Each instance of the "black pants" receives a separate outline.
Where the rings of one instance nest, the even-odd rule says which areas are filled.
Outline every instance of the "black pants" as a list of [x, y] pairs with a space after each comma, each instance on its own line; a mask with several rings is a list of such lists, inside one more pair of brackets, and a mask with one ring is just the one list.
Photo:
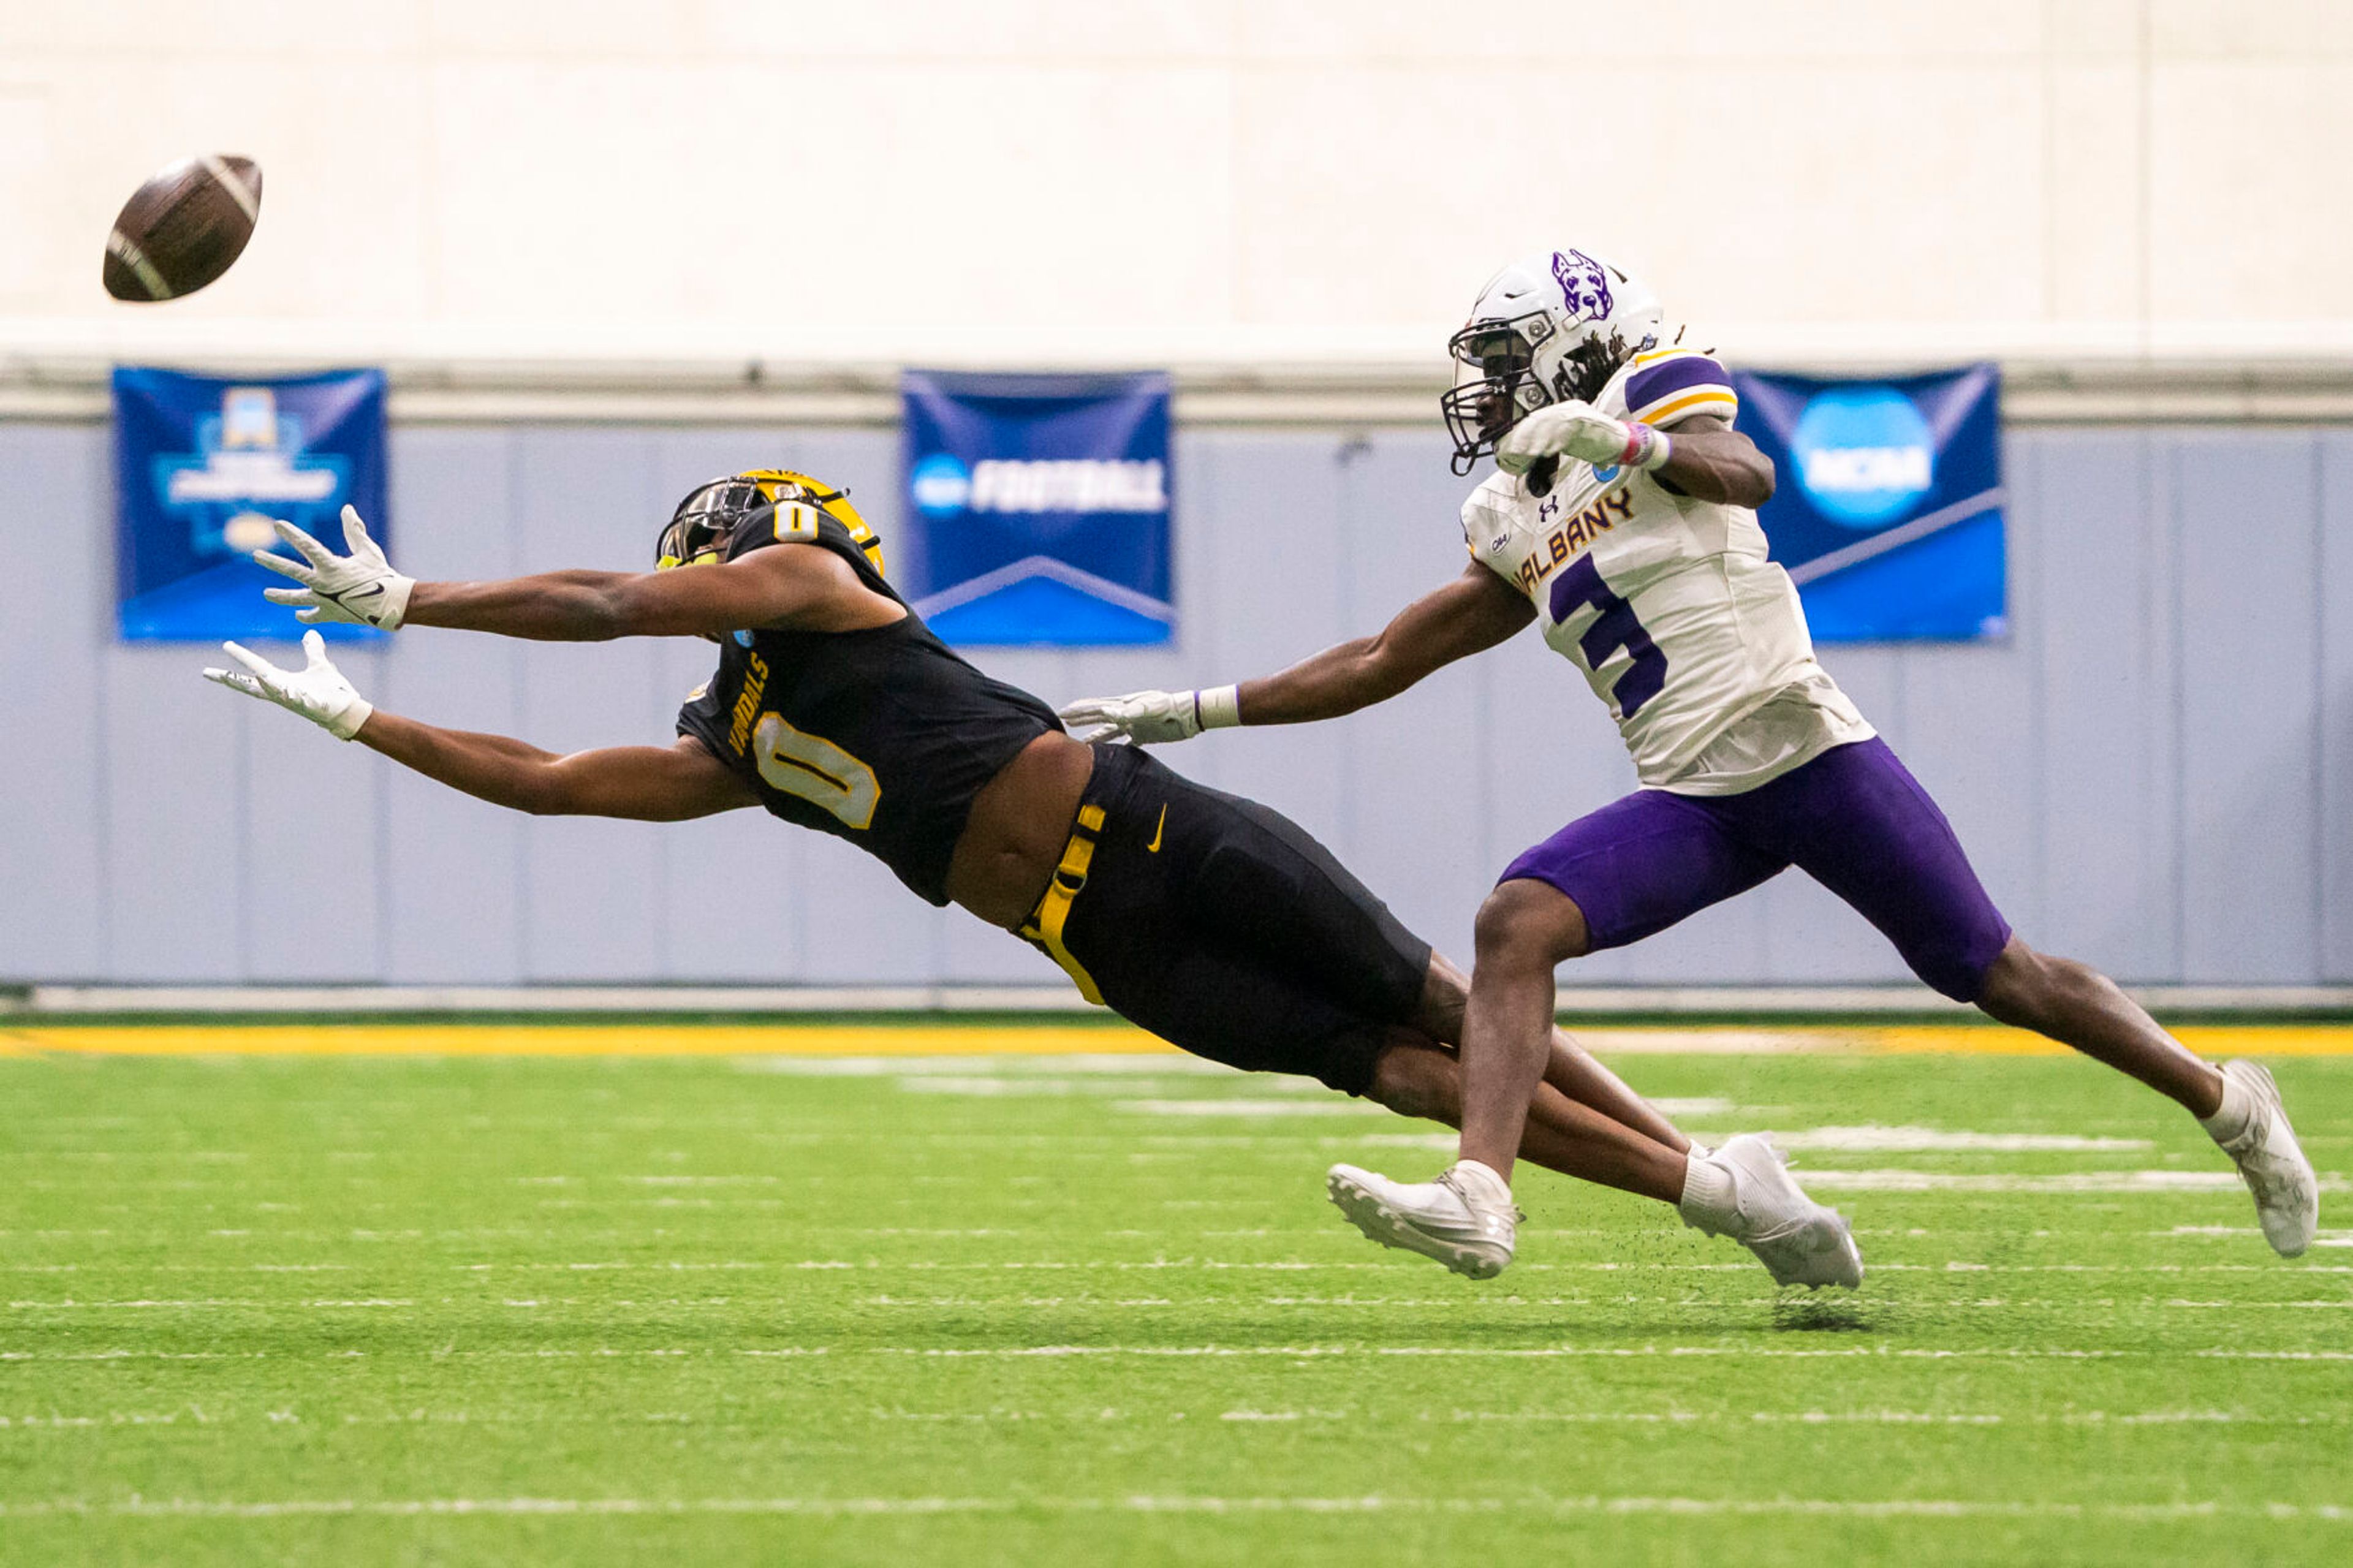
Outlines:
[[1188, 782], [1136, 747], [1100, 745], [1060, 885], [1063, 907], [1049, 921], [1054, 892], [1024, 932], [1124, 1016], [1184, 1050], [1242, 1068], [1309, 1075], [1352, 1095], [1366, 1090], [1390, 1026], [1411, 1019], [1421, 996], [1432, 948], [1413, 934], [1312, 836], [1271, 808]]

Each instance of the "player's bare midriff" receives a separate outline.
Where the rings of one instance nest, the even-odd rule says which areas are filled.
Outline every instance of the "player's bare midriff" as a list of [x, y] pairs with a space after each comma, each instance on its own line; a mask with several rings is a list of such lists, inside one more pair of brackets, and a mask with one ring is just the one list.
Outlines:
[[994, 925], [1017, 931], [1037, 906], [1060, 859], [1093, 766], [1092, 750], [1060, 731], [1047, 731], [1027, 745], [977, 795], [952, 858], [945, 889], [953, 901]]

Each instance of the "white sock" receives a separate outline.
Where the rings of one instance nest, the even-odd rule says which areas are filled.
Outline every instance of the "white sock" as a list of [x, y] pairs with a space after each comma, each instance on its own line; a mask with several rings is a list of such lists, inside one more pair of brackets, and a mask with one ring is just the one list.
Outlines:
[[1734, 1179], [1729, 1170], [1695, 1150], [1687, 1159], [1684, 1187], [1677, 1207], [1686, 1225], [1713, 1236], [1725, 1234], [1737, 1216]]
[[1499, 1173], [1480, 1161], [1464, 1159], [1457, 1162], [1451, 1171], [1468, 1195], [1498, 1205], [1508, 1204], [1512, 1198], [1509, 1185]]
[[2238, 1078], [2224, 1073], [2221, 1102], [2215, 1114], [2200, 1119], [2200, 1124], [2218, 1144], [2227, 1144], [2245, 1132], [2256, 1108], [2253, 1095]]

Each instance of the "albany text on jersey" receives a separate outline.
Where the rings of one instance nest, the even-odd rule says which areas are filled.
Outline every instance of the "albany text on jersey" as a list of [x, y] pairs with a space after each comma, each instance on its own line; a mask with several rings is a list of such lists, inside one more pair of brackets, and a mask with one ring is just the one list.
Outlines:
[[[1784, 570], [1768, 560], [1766, 538], [1751, 510], [1677, 495], [1649, 473], [1563, 459], [1549, 489], [1537, 495], [1524, 478], [1498, 472], [1477, 488], [1461, 510], [1471, 553], [1532, 600], [1546, 643], [1575, 663], [1612, 713], [1645, 786], [1691, 794], [1720, 794], [1752, 788], [1834, 746], [1874, 732], [1817, 663], [1796, 591]], [[1726, 372], [1707, 355], [1673, 348], [1632, 355], [1592, 401], [1598, 410], [1620, 418], [1663, 426], [1704, 413], [1731, 414], [1737, 405]]]

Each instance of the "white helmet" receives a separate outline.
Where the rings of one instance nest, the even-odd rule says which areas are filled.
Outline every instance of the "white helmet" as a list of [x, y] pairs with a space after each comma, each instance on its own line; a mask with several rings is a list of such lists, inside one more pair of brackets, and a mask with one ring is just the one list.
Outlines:
[[1458, 365], [1454, 388], [1441, 399], [1441, 409], [1455, 443], [1453, 471], [1464, 475], [1521, 417], [1554, 401], [1593, 397], [1628, 356], [1655, 342], [1663, 316], [1657, 296], [1620, 269], [1581, 250], [1564, 247], [1505, 266], [1482, 288], [1468, 322], [1448, 344]]

